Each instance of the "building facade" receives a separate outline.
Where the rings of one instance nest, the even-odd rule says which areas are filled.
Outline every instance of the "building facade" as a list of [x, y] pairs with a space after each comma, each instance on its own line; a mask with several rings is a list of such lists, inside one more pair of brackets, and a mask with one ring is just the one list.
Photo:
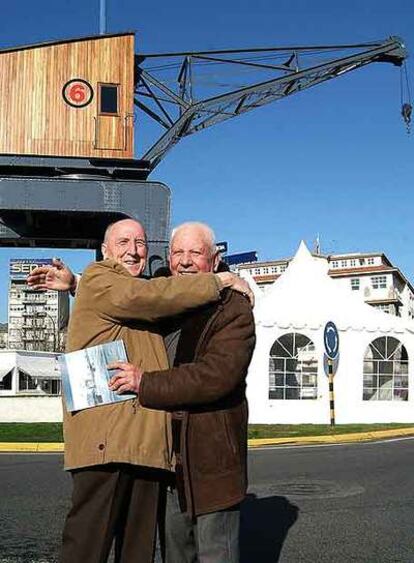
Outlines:
[[62, 347], [69, 313], [69, 297], [66, 292], [46, 291], [39, 291], [27, 286], [26, 279], [31, 270], [40, 265], [51, 262], [50, 260], [38, 259], [10, 259], [10, 277], [8, 307], [8, 349], [13, 350], [44, 351], [61, 351]]
[[7, 323], [0, 323], [0, 349], [7, 349], [8, 345], [8, 327]]
[[[365, 302], [385, 312], [410, 320], [414, 319], [414, 289], [411, 283], [398, 268], [393, 265], [384, 253], [354, 253], [350, 254], [338, 254], [326, 256], [315, 255], [313, 257], [328, 260], [330, 277], [343, 287], [348, 287]], [[247, 271], [254, 279], [259, 287], [264, 290], [281, 276], [289, 265], [291, 258], [277, 260], [239, 264], [234, 269], [239, 272]]]

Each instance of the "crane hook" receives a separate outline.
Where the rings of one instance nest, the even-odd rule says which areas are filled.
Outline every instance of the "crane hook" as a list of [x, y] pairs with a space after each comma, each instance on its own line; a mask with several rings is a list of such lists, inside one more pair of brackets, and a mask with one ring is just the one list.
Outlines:
[[409, 103], [403, 103], [402, 105], [401, 114], [402, 116], [407, 129], [407, 133], [410, 134], [411, 121], [412, 109], [412, 105]]
[[[410, 134], [411, 126], [411, 120], [412, 110], [410, 86], [409, 82], [407, 66], [405, 60], [403, 64], [400, 71], [400, 84], [401, 106], [401, 114], [407, 129], [407, 134]], [[405, 97], [407, 101], [403, 101]]]

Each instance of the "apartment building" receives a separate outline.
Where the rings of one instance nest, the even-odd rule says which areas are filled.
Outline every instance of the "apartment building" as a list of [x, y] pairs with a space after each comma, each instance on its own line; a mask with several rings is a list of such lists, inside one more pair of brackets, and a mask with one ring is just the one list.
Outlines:
[[27, 286], [26, 279], [29, 272], [37, 266], [50, 262], [50, 260], [40, 259], [10, 259], [10, 278], [8, 300], [8, 349], [15, 350], [46, 351], [58, 351], [62, 349], [62, 342], [69, 315], [69, 297], [67, 293], [61, 293], [54, 291], [39, 291]]
[[[384, 253], [352, 253], [348, 254], [338, 254], [325, 256], [321, 255], [313, 255], [323, 260], [327, 260], [329, 267], [328, 275], [338, 283], [348, 287], [365, 302], [387, 313], [407, 319], [414, 319], [414, 287], [401, 271], [400, 269], [393, 265]], [[268, 261], [239, 264], [234, 269], [239, 272], [246, 271], [252, 275], [258, 286], [264, 289], [278, 279], [288, 266], [291, 258]]]

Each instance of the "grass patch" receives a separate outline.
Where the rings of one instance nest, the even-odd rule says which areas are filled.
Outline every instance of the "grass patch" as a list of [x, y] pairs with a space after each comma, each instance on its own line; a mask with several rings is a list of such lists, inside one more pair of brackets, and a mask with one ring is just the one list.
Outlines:
[[62, 423], [0, 423], [0, 442], [63, 442]]
[[[299, 425], [268, 424], [255, 424], [249, 425], [249, 438], [275, 438], [282, 437], [315, 436], [342, 434], [358, 432], [367, 432], [371, 431], [414, 427], [414, 423], [410, 424], [359, 424], [337, 425], [333, 428], [328, 425], [298, 424]], [[0, 442], [63, 442], [62, 427], [62, 423], [0, 423]]]
[[248, 435], [249, 439], [258, 438], [267, 438], [315, 436], [368, 432], [378, 430], [385, 430], [412, 427], [414, 427], [414, 423], [410, 424], [404, 424], [395, 423], [391, 424], [355, 424], [337, 425], [333, 428], [329, 425], [302, 424], [294, 425], [272, 424], [255, 424], [249, 425], [249, 430]]

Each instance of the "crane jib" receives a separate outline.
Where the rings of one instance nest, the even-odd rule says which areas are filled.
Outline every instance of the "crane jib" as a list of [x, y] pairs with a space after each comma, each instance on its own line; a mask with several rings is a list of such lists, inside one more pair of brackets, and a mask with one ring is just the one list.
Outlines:
[[[347, 45], [327, 45], [259, 48], [146, 54], [138, 54], [135, 58], [137, 80], [135, 93], [138, 107], [163, 127], [165, 131], [146, 153], [143, 158], [151, 163], [152, 170], [181, 138], [280, 99], [375, 62], [389, 63], [401, 67], [408, 55], [403, 42], [399, 37], [391, 37], [384, 41]], [[201, 72], [224, 65], [230, 74], [257, 70], [257, 77], [267, 75], [265, 80], [254, 80], [235, 89], [219, 92], [204, 87], [208, 79]], [[409, 101], [403, 105], [402, 115], [408, 127], [411, 114]], [[176, 87], [166, 84], [172, 82], [171, 73], [177, 68]], [[147, 69], [142, 66], [150, 62], [157, 65]], [[168, 79], [159, 78], [165, 72]], [[342, 56], [334, 56], [339, 51]]]

